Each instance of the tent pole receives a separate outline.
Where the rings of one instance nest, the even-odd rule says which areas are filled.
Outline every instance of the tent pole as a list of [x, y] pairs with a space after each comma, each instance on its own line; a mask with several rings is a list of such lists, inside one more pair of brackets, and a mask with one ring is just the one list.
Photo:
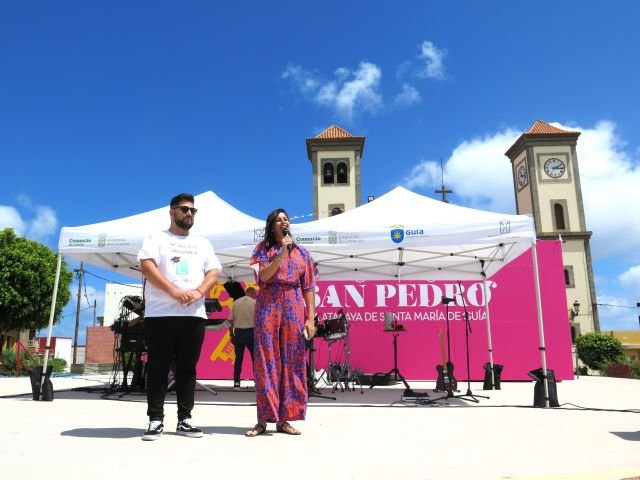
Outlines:
[[[62, 254], [58, 252], [57, 261], [56, 274], [55, 276], [53, 292], [49, 318], [47, 338], [46, 342], [44, 359], [43, 364], [43, 375], [46, 375], [47, 368], [48, 362], [53, 322], [55, 314], [55, 310], [61, 267]], [[44, 383], [43, 381], [40, 386], [41, 388], [40, 397], [42, 393], [42, 387]]]
[[484, 271], [484, 262], [482, 259], [481, 262], [483, 268], [481, 273], [483, 281], [483, 292], [485, 304], [485, 311], [487, 319], [486, 325], [487, 325], [488, 350], [491, 375], [491, 388], [493, 389], [495, 385], [494, 366], [492, 348], [492, 339], [491, 334], [490, 315], [488, 301], [488, 292], [486, 280], [486, 274]]
[[547, 372], [546, 359], [546, 349], [545, 344], [542, 311], [540, 290], [538, 266], [536, 242], [535, 244], [535, 240], [532, 244], [532, 254], [535, 292], [536, 296], [536, 304], [538, 323], [541, 359], [544, 381], [545, 403], [545, 408], [549, 406], [549, 396]]

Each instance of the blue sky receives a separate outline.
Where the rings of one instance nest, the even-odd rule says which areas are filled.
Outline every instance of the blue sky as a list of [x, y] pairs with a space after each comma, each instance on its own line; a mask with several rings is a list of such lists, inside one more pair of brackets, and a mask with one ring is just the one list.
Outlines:
[[[213, 191], [240, 210], [260, 218], [279, 205], [306, 221], [312, 210], [311, 169], [304, 142], [333, 123], [367, 139], [362, 164], [362, 194], [379, 196], [399, 184], [432, 197], [440, 179], [439, 160], [444, 159], [446, 185], [454, 190], [452, 203], [509, 213], [515, 210], [510, 164], [503, 152], [538, 119], [581, 131], [578, 149], [588, 229], [593, 231], [592, 248], [602, 329], [638, 329], [636, 302], [640, 301], [640, 166], [640, 126], [637, 113], [639, 76], [638, 59], [640, 3], [620, 0], [605, 7], [597, 1], [482, 2], [472, 1], [439, 2], [423, 1], [390, 2], [354, 0], [321, 2], [120, 2], [2, 2], [0, 14], [0, 229], [8, 226], [55, 249], [60, 228], [110, 220], [164, 206], [174, 193]], [[102, 314], [104, 281], [89, 275], [85, 307], [97, 300], [98, 315]], [[73, 336], [75, 302], [73, 298], [54, 334]], [[81, 316], [81, 340], [94, 312], [88, 308]], [[123, 278], [87, 265], [90, 272], [119, 282]]]

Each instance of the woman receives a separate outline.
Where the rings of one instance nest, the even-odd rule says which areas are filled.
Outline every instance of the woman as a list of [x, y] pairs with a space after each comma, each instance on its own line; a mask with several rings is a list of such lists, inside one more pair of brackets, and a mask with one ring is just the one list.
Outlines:
[[276, 431], [292, 435], [301, 434], [288, 422], [305, 419], [307, 400], [307, 387], [305, 361], [305, 336], [312, 338], [315, 333], [314, 317], [315, 311], [314, 299], [317, 270], [309, 252], [295, 243], [289, 233], [290, 224], [287, 213], [282, 208], [269, 213], [266, 222], [264, 240], [255, 247], [250, 263], [257, 270], [258, 282], [260, 288], [256, 302], [254, 329], [254, 375], [256, 387], [257, 417], [259, 422], [245, 434], [251, 437], [265, 433], [268, 422], [276, 422]]

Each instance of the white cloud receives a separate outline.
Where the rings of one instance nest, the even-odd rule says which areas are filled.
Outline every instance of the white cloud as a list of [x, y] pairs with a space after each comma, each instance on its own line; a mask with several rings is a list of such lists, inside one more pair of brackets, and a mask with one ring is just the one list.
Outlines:
[[[594, 232], [591, 245], [594, 256], [602, 258], [614, 256], [627, 257], [635, 261], [640, 257], [640, 215], [630, 215], [640, 204], [640, 166], [632, 161], [629, 154], [624, 151], [625, 144], [615, 135], [615, 123], [604, 121], [591, 128], [553, 124], [560, 128], [582, 131], [577, 147], [580, 175], [587, 228]], [[445, 185], [453, 189], [461, 202], [472, 207], [507, 213], [515, 212], [515, 205], [510, 163], [504, 153], [515, 141], [523, 131], [509, 128], [486, 136], [465, 141], [456, 147], [445, 165]], [[440, 186], [439, 162], [425, 160], [416, 165], [402, 181], [409, 188], [417, 187], [426, 188]]]
[[290, 66], [281, 74], [282, 78], [290, 80], [294, 87], [316, 104], [330, 108], [341, 118], [345, 120], [351, 120], [353, 116], [361, 112], [374, 113], [382, 104], [382, 96], [379, 91], [382, 72], [378, 66], [369, 62], [361, 62], [355, 71], [342, 67], [338, 68], [334, 73], [334, 80], [323, 80], [316, 74], [299, 66]]
[[[575, 125], [552, 124], [560, 128], [582, 132], [578, 139], [577, 150], [587, 229], [593, 231], [591, 250], [594, 261], [607, 265], [610, 258], [636, 265], [640, 258], [640, 215], [636, 214], [640, 200], [640, 165], [637, 152], [628, 152], [625, 144], [616, 134], [615, 123], [603, 120], [590, 129]], [[454, 190], [453, 201], [470, 207], [507, 213], [516, 212], [510, 162], [504, 154], [521, 134], [523, 130], [506, 128], [495, 133], [461, 142], [454, 150], [445, 164], [445, 186]], [[629, 306], [640, 290], [640, 265], [623, 267], [628, 269], [621, 274], [612, 271], [613, 266], [602, 268], [597, 281], [598, 303]], [[410, 188], [420, 188], [431, 192], [440, 186], [440, 162], [424, 160], [416, 164], [401, 183]], [[629, 328], [632, 317], [626, 308], [602, 307], [601, 312], [601, 323], [606, 329]], [[619, 294], [615, 297], [607, 293], [613, 289]], [[630, 298], [618, 298], [625, 295]]]
[[49, 207], [43, 206], [35, 206], [36, 217], [30, 222], [27, 234], [28, 237], [33, 239], [40, 240], [45, 239], [58, 229], [58, 220], [55, 211]]
[[629, 330], [636, 329], [638, 325], [638, 320], [637, 309], [632, 306], [630, 300], [619, 296], [603, 295], [598, 295], [599, 312], [601, 331], [614, 330]]
[[22, 236], [24, 233], [27, 227], [25, 223], [20, 214], [15, 207], [9, 206], [0, 205], [0, 230], [7, 228], [12, 228], [18, 236]]
[[623, 287], [629, 291], [635, 293], [640, 292], [640, 264], [635, 266], [631, 267], [620, 275], [619, 274], [618, 280]]
[[34, 240], [39, 241], [45, 240], [58, 230], [58, 222], [56, 214], [54, 210], [47, 206], [37, 205], [33, 204], [31, 198], [25, 195], [20, 195], [15, 201], [28, 213], [35, 213], [35, 217], [31, 218], [26, 218], [25, 213], [21, 213], [16, 207], [12, 206], [0, 205], [0, 229], [9, 228], [13, 228], [15, 232], [18, 236], [25, 236]]
[[396, 96], [394, 100], [394, 104], [404, 106], [412, 105], [421, 101], [421, 97], [418, 91], [413, 86], [406, 84], [402, 84], [402, 91]]
[[432, 42], [426, 40], [422, 42], [420, 48], [421, 52], [418, 56], [425, 64], [419, 73], [420, 77], [425, 78], [444, 79], [444, 68], [443, 59], [446, 54], [445, 50], [438, 49]]
[[616, 136], [614, 122], [604, 121], [599, 123], [593, 128], [570, 127], [554, 124], [562, 128], [579, 129], [582, 133], [578, 140], [577, 149], [587, 228], [595, 233], [592, 238], [592, 249], [595, 255], [602, 257], [621, 256], [638, 261], [640, 257], [640, 215], [631, 214], [640, 206], [640, 166], [637, 161], [634, 163], [629, 153], [624, 150], [625, 144]]
[[[520, 133], [512, 128], [507, 130], [462, 142], [452, 153], [445, 165], [445, 187], [453, 189], [455, 195], [467, 206], [506, 213], [513, 213], [515, 209], [510, 163], [504, 153], [513, 143]], [[401, 183], [411, 189], [416, 187], [433, 189], [440, 186], [441, 180], [440, 162], [425, 160], [416, 165]]]

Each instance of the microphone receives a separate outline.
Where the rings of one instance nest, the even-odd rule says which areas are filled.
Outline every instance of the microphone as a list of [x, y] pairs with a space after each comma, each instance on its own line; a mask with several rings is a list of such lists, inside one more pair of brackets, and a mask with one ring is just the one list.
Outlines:
[[[291, 236], [290, 233], [290, 231], [286, 228], [284, 228], [282, 232], [283, 234], [283, 236]], [[287, 247], [289, 252], [291, 252], [293, 247], [293, 244], [289, 244]]]

